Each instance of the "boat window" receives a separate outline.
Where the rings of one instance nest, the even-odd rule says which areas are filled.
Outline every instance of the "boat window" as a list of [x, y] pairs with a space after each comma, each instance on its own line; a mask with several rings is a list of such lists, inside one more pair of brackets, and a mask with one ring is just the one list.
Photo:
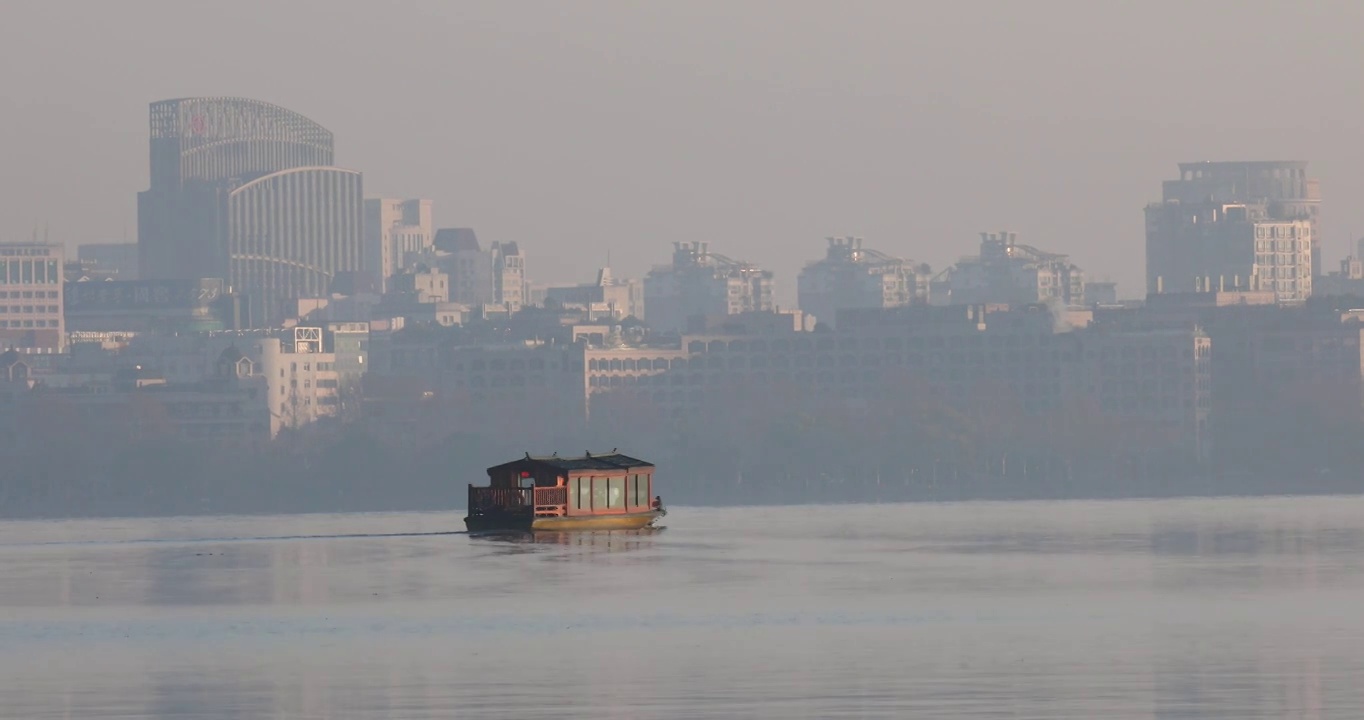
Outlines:
[[574, 491], [577, 499], [576, 506], [577, 509], [591, 509], [591, 479], [587, 477], [577, 477], [572, 479], [575, 487]]
[[650, 504], [649, 489], [649, 479], [647, 475], [635, 474], [631, 476], [630, 489], [632, 500], [631, 504], [637, 507], [642, 506], [647, 506]]
[[612, 477], [608, 479], [608, 496], [607, 507], [617, 509], [625, 507], [625, 491], [626, 479], [623, 475], [618, 477]]
[[607, 507], [608, 484], [606, 477], [592, 477], [592, 509], [602, 509]]

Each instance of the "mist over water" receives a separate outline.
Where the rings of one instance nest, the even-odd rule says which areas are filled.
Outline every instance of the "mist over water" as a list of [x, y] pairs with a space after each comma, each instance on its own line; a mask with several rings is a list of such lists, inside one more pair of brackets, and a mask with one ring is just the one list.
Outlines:
[[0, 716], [30, 718], [325, 717], [329, 718], [768, 717], [1327, 718], [1362, 705], [1364, 620], [1364, 500], [1333, 497], [1312, 499], [985, 503], [735, 509], [673, 508], [661, 533], [548, 535], [535, 540], [399, 534], [459, 531], [460, 514], [438, 513], [0, 522]]

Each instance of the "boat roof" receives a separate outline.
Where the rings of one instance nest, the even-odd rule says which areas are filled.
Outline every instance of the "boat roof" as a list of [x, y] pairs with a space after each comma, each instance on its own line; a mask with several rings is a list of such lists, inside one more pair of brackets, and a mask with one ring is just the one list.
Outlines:
[[589, 453], [576, 457], [561, 457], [557, 455], [545, 456], [531, 456], [528, 452], [524, 458], [490, 467], [489, 471], [518, 464], [531, 463], [549, 466], [561, 471], [623, 469], [645, 467], [654, 467], [654, 463], [613, 451], [608, 453], [596, 454]]

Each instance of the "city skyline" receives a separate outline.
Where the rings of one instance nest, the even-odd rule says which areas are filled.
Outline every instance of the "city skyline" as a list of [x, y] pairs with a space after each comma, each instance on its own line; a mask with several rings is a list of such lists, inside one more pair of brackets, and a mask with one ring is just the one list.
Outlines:
[[[46, 225], [67, 246], [136, 235], [135, 211], [125, 198], [145, 186], [143, 107], [154, 98], [217, 93], [258, 97], [321, 119], [339, 136], [347, 166], [364, 169], [370, 196], [433, 198], [438, 226], [472, 226], [490, 240], [513, 241], [571, 277], [588, 278], [608, 253], [624, 275], [639, 276], [671, 242], [710, 239], [791, 279], [800, 269], [783, 251], [797, 241], [853, 234], [887, 252], [943, 267], [982, 228], [1008, 228], [1131, 290], [1141, 287], [1141, 211], [1178, 161], [1299, 158], [1311, 161], [1330, 209], [1321, 217], [1327, 267], [1347, 253], [1364, 217], [1348, 200], [1364, 192], [1352, 139], [1360, 100], [1342, 92], [1353, 64], [1338, 57], [1362, 11], [1346, 3], [1303, 9], [1267, 5], [1235, 13], [1174, 4], [1181, 28], [1169, 28], [1157, 6], [1101, 9], [1058, 2], [1046, 10], [946, 8], [927, 19], [910, 6], [860, 5], [837, 11], [814, 4], [726, 8], [724, 23], [713, 23], [716, 5], [649, 9], [601, 2], [564, 14], [497, 6], [409, 4], [405, 13], [331, 12], [325, 46], [294, 31], [316, 20], [308, 2], [270, 8], [271, 30], [205, 9], [223, 33], [191, 39], [161, 32], [158, 2], [89, 9], [85, 23], [72, 28], [73, 45], [119, 63], [53, 62], [40, 87], [23, 77], [24, 58], [45, 54], [21, 33], [4, 43], [13, 136], [3, 148], [18, 171], [0, 193], [0, 226], [17, 241]], [[406, 103], [402, 112], [361, 112], [358, 89], [395, 78], [392, 95]], [[415, 31], [404, 52], [375, 57], [343, 50], [371, 35]], [[1293, 88], [1292, 102], [1269, 103], [1231, 83], [1206, 83], [1193, 78], [1248, 75], [1269, 87]], [[57, 24], [54, 9], [18, 5], [12, 28]], [[1178, 53], [1150, 52], [1149, 33], [1166, 31]], [[1087, 69], [1060, 60], [1071, 53], [1103, 59]], [[52, 169], [79, 163], [82, 176], [57, 179]], [[777, 288], [784, 306], [795, 296], [789, 280]], [[1242, 46], [1271, 45], [1276, 51], [1246, 55]], [[1318, 79], [1306, 86], [1297, 81], [1305, 69]], [[1310, 27], [1313, 32], [1279, 33], [1281, 27]], [[78, 213], [66, 201], [72, 194], [82, 199]], [[233, 56], [230, 64], [195, 59]]]

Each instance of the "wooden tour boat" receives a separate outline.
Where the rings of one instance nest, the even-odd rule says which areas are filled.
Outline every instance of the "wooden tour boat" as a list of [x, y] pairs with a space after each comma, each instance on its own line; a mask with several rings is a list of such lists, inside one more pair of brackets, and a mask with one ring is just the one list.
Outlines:
[[613, 451], [605, 454], [576, 457], [532, 457], [528, 452], [524, 458], [487, 468], [490, 481], [487, 487], [468, 486], [468, 515], [464, 520], [470, 532], [502, 531], [624, 530], [648, 527], [666, 514], [660, 497], [652, 495], [652, 476], [656, 467], [651, 463]]

